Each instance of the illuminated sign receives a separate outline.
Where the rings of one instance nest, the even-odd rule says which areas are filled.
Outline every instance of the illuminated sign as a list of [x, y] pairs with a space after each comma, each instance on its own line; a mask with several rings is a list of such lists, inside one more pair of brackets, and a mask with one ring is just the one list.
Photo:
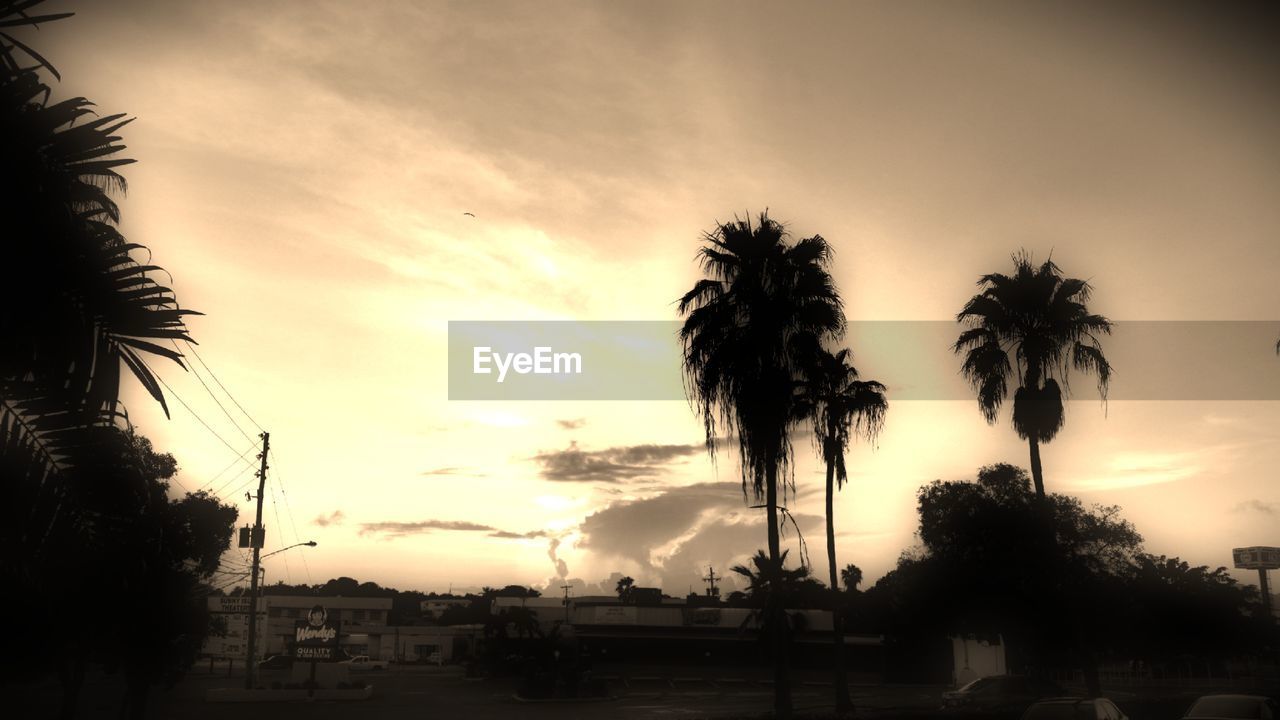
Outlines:
[[306, 619], [295, 621], [295, 639], [292, 645], [294, 658], [306, 660], [336, 660], [340, 634], [340, 625], [336, 620], [331, 622], [324, 607], [316, 604], [309, 612]]

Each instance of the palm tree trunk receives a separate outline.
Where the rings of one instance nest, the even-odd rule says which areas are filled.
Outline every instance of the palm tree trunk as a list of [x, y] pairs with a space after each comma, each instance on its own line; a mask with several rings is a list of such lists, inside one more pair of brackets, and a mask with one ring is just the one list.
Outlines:
[[1037, 497], [1042, 503], [1046, 496], [1045, 491], [1038, 439], [1033, 436], [1029, 439], [1031, 472]]
[[[1071, 607], [1067, 610], [1071, 617], [1072, 635], [1089, 697], [1094, 698], [1102, 696], [1097, 659], [1083, 630], [1079, 601], [1070, 601]], [[1053, 524], [1053, 519], [1045, 491], [1038, 439], [1033, 436], [1029, 440], [1032, 476], [1035, 487], [1039, 509], [1042, 516], [1042, 526], [1048, 535], [1046, 547], [1054, 554], [1058, 553], [1056, 533]]]
[[834, 463], [828, 459], [826, 470], [826, 494], [825, 498], [827, 547], [832, 605], [833, 640], [835, 644], [833, 668], [834, 672], [834, 686], [836, 693], [836, 708], [838, 713], [847, 713], [853, 711], [843, 659], [843, 642], [841, 600], [839, 589], [835, 542], [833, 505], [834, 487]]
[[766, 502], [768, 549], [771, 561], [776, 565], [779, 561], [781, 553], [779, 531], [777, 493], [777, 469], [775, 464], [771, 463], [766, 473]]
[[[775, 717], [784, 720], [791, 717], [792, 707], [789, 674], [787, 638], [785, 632], [774, 630], [773, 638], [775, 701]], [[766, 477], [766, 504], [770, 558], [776, 568], [780, 569], [780, 558], [781, 554], [778, 519], [777, 490], [777, 464], [772, 462], [768, 466]], [[779, 592], [776, 581], [771, 592]]]

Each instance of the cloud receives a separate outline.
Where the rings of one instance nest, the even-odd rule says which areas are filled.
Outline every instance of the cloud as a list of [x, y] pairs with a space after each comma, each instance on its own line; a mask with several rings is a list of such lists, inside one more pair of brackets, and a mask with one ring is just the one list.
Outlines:
[[485, 477], [484, 473], [480, 473], [457, 467], [451, 466], [449, 467], [443, 467], [425, 471], [420, 474], [424, 476], [453, 476], [476, 477]]
[[578, 418], [576, 419], [560, 419], [556, 420], [557, 425], [564, 429], [569, 430], [579, 429], [586, 424], [585, 418]]
[[542, 530], [536, 530], [524, 533], [520, 533], [504, 530], [495, 530], [489, 533], [489, 537], [504, 539], [533, 539], [547, 537], [548, 533]]
[[1274, 502], [1266, 502], [1256, 499], [1252, 499], [1238, 504], [1232, 509], [1232, 513], [1258, 512], [1270, 516], [1280, 515], [1280, 503]]
[[435, 530], [458, 531], [480, 531], [491, 532], [497, 529], [490, 526], [466, 521], [427, 520], [412, 522], [394, 522], [388, 521], [362, 524], [358, 534], [362, 536], [372, 534], [380, 534], [390, 537], [396, 537], [429, 533]]
[[575, 441], [565, 450], [540, 452], [532, 458], [542, 466], [541, 475], [546, 480], [561, 482], [593, 482], [618, 483], [637, 478], [655, 476], [665, 472], [665, 466], [680, 458], [696, 454], [704, 451], [703, 445], [656, 445], [652, 444], [616, 447], [590, 452], [581, 450]]
[[536, 539], [548, 537], [549, 533], [544, 530], [534, 530], [526, 532], [516, 532], [470, 521], [438, 520], [429, 520], [408, 522], [388, 521], [361, 524], [359, 535], [382, 535], [389, 538], [426, 534], [436, 531], [479, 532], [487, 533], [488, 537], [500, 539]]
[[1069, 489], [1085, 492], [1090, 491], [1119, 489], [1182, 481], [1199, 473], [1211, 454], [1218, 452], [1220, 448], [1208, 448], [1199, 451], [1189, 452], [1143, 452], [1139, 451], [1122, 453], [1110, 458], [1103, 474], [1067, 481]]
[[331, 525], [341, 525], [345, 517], [345, 513], [339, 509], [326, 516], [322, 514], [318, 516], [313, 520], [313, 524], [322, 527], [327, 527]]
[[[763, 511], [745, 507], [740, 483], [722, 482], [697, 484], [665, 489], [654, 496], [618, 502], [587, 517], [579, 528], [583, 538], [576, 544], [579, 548], [633, 563], [637, 566], [636, 582], [657, 584], [669, 594], [682, 596], [691, 586], [698, 591], [709, 567], [714, 567], [717, 575], [729, 575], [730, 566], [741, 562], [767, 543]], [[815, 514], [795, 513], [795, 519], [814, 559], [822, 552], [821, 533], [823, 519]], [[793, 566], [800, 562], [795, 526], [788, 520], [784, 527], [784, 547], [791, 548], [790, 561]]]

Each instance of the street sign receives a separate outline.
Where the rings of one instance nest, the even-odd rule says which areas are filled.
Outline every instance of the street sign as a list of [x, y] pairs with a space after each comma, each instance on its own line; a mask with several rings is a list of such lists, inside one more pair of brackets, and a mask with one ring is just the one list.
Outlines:
[[1257, 569], [1261, 570], [1280, 569], [1280, 547], [1259, 546], [1232, 549], [1234, 567], [1240, 569]]

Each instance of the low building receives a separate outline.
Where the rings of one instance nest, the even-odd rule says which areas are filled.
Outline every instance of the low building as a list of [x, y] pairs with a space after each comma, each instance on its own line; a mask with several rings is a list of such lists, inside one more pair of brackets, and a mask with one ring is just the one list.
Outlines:
[[[396, 626], [387, 624], [393, 600], [382, 598], [266, 595], [258, 599], [258, 637], [256, 652], [259, 659], [278, 654], [289, 654], [296, 636], [296, 625], [316, 604], [324, 607], [330, 619], [340, 622], [339, 646], [350, 655], [367, 655], [374, 659], [411, 663], [448, 663], [475, 654], [477, 640], [482, 634], [480, 626]], [[202, 652], [203, 657], [242, 660], [247, 652], [249, 599], [245, 596], [208, 598], [208, 608], [214, 617], [220, 619], [226, 634], [206, 638]]]
[[[770, 651], [760, 645], [757, 619], [752, 609], [728, 607], [700, 600], [690, 605], [685, 598], [665, 598], [649, 603], [621, 602], [617, 597], [569, 598], [567, 608], [563, 598], [495, 598], [490, 610], [494, 615], [517, 606], [532, 611], [545, 635], [564, 622], [572, 626], [574, 636], [597, 662], [659, 662], [672, 665], [673, 658], [685, 663], [721, 665], [756, 662]], [[794, 639], [797, 665], [829, 666], [834, 648], [832, 614], [823, 610], [793, 610], [791, 615], [800, 617]], [[844, 636], [845, 657], [850, 671], [870, 681], [881, 678], [883, 665], [883, 637], [848, 634]]]

